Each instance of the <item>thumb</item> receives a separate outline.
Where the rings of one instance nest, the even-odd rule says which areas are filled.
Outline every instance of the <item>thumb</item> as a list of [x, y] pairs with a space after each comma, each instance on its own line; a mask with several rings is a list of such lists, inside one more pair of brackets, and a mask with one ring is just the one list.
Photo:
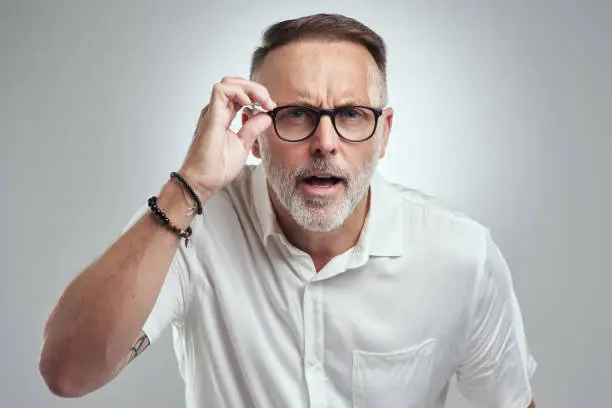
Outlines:
[[258, 136], [272, 125], [272, 119], [267, 114], [263, 113], [258, 114], [249, 118], [242, 127], [237, 134], [238, 137], [242, 142], [245, 147], [248, 151]]

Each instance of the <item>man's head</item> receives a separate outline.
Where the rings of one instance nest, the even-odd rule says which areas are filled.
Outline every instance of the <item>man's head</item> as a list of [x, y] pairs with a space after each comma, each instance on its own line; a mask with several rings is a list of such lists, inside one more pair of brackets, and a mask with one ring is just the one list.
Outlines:
[[[263, 45], [253, 53], [251, 79], [265, 85], [277, 106], [302, 105], [317, 109], [336, 109], [335, 128], [329, 115], [318, 116], [314, 110], [296, 108], [279, 111], [275, 119], [276, 125], [260, 136], [253, 149], [253, 154], [262, 159], [273, 194], [273, 200], [302, 227], [314, 231], [328, 231], [340, 227], [366, 197], [371, 178], [379, 158], [384, 156], [392, 120], [392, 109], [383, 109], [387, 101], [386, 80], [386, 52], [383, 40], [374, 32], [358, 21], [339, 15], [316, 15], [293, 20], [282, 21], [268, 28], [263, 37]], [[363, 106], [366, 108], [347, 108], [347, 106]]]

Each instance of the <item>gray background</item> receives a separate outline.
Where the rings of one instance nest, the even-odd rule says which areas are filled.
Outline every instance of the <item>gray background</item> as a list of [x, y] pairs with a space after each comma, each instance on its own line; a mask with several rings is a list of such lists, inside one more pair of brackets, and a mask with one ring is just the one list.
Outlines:
[[[0, 328], [0, 407], [174, 407], [183, 405], [183, 390], [172, 351], [170, 332], [110, 385], [80, 400], [62, 400], [49, 394], [36, 369], [43, 325], [60, 292], [83, 267], [110, 245], [133, 214], [181, 162], [189, 144], [199, 111], [208, 100], [211, 86], [225, 75], [247, 75], [249, 59], [264, 27], [278, 20], [323, 11], [341, 12], [358, 18], [379, 32], [388, 42], [390, 102], [396, 113], [388, 154], [380, 166], [384, 176], [438, 197], [490, 227], [513, 270], [515, 285], [525, 318], [526, 331], [539, 368], [533, 383], [540, 407], [608, 407], [612, 373], [610, 277], [604, 267], [604, 250], [609, 250], [611, 219], [606, 205], [610, 199], [612, 165], [604, 159], [611, 151], [612, 12], [610, 2], [495, 2], [465, 3], [343, 1], [324, 8], [325, 2], [238, 2], [58, 1], [2, 1], [0, 8], [0, 121], [1, 143]], [[469, 407], [453, 389], [448, 407]]]

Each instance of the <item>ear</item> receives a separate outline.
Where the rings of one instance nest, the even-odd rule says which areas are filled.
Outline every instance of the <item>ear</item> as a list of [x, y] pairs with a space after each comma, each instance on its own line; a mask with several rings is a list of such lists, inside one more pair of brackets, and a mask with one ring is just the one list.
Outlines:
[[259, 143], [258, 139], [256, 139], [253, 144], [252, 147], [251, 152], [254, 157], [258, 159], [261, 159], [261, 156]]
[[390, 106], [389, 108], [384, 108], [381, 123], [383, 125], [382, 136], [383, 140], [381, 142], [382, 144], [379, 158], [383, 158], [385, 155], [389, 137], [391, 131], [393, 119], [393, 110]]
[[[256, 138], [252, 146], [251, 151], [252, 155], [258, 159], [261, 159], [260, 148], [258, 140]], [[242, 127], [249, 119], [249, 115], [244, 112], [243, 112], [241, 116]]]

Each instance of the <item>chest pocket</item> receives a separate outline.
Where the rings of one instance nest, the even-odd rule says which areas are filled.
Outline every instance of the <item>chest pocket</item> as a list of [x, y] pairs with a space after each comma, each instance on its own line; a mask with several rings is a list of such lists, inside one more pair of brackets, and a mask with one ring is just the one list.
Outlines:
[[374, 353], [357, 350], [353, 351], [352, 391], [354, 408], [419, 408], [426, 407], [427, 399], [429, 392], [434, 361], [435, 339], [427, 339], [421, 343], [399, 351], [388, 353]]

